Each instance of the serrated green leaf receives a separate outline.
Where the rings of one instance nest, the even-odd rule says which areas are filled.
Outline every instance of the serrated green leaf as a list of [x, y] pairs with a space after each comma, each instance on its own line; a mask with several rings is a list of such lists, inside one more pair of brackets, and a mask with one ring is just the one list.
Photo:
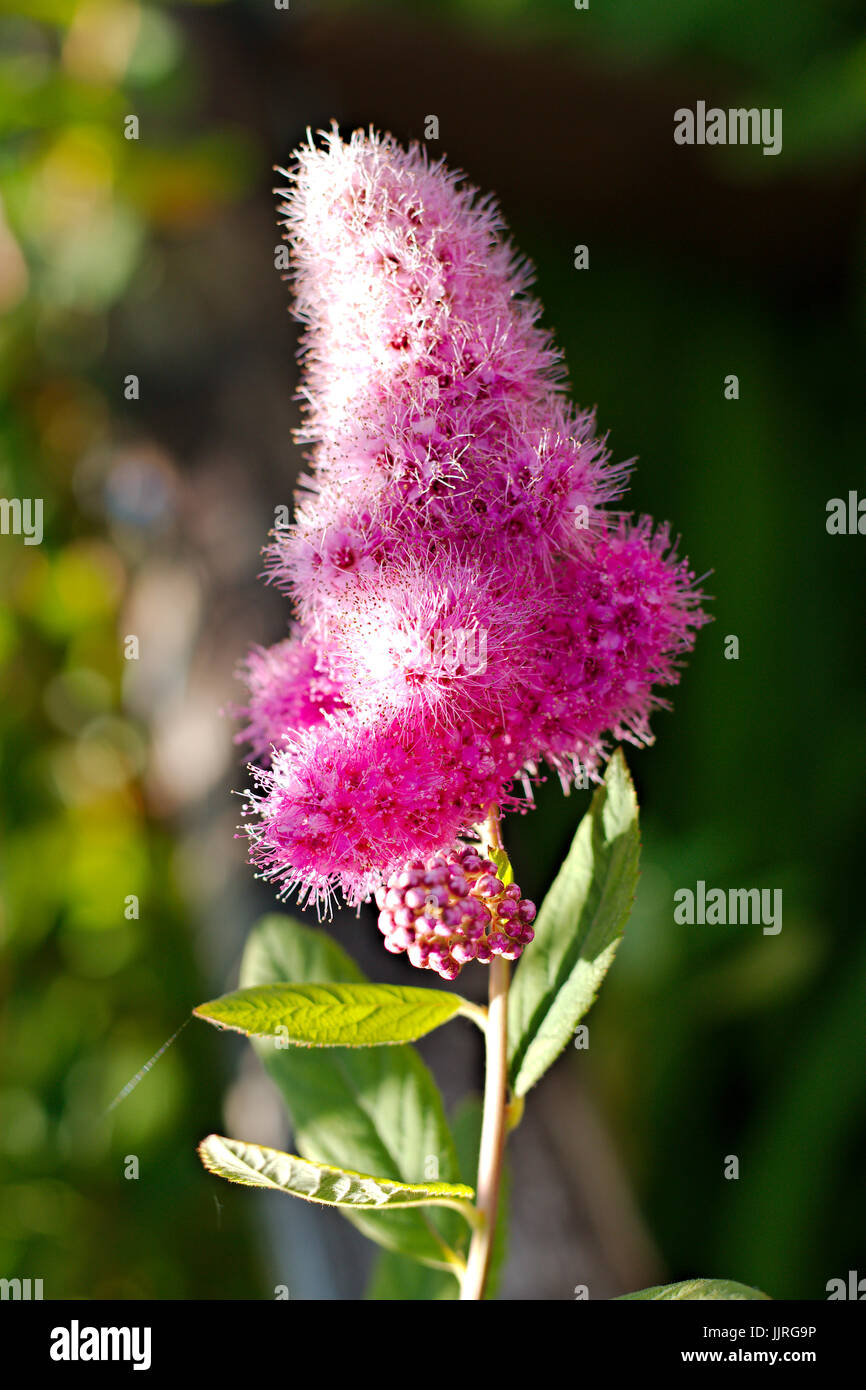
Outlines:
[[615, 1301], [647, 1300], [656, 1301], [701, 1300], [769, 1300], [769, 1296], [758, 1290], [740, 1283], [728, 1280], [694, 1279], [672, 1284], [656, 1286], [622, 1296]]
[[211, 1134], [202, 1141], [198, 1150], [202, 1163], [207, 1170], [235, 1183], [280, 1191], [309, 1201], [342, 1207], [382, 1209], [430, 1204], [447, 1205], [472, 1201], [474, 1190], [466, 1185], [438, 1182], [408, 1184], [315, 1162], [271, 1148]]
[[[459, 1298], [459, 1286], [452, 1276], [387, 1250], [380, 1253], [364, 1298], [369, 1301], [450, 1301]], [[468, 1096], [459, 1104], [453, 1116], [452, 1128], [459, 1158], [460, 1171], [465, 1184], [474, 1183], [477, 1169], [482, 1119], [482, 1104], [478, 1096]], [[500, 1197], [500, 1205], [489, 1273], [485, 1293], [485, 1299], [494, 1299], [506, 1252], [509, 1184], [508, 1164], [504, 1159]]]
[[[271, 1041], [254, 1040], [253, 1045], [284, 1098], [292, 1120], [296, 1146], [305, 1158], [343, 1168], [388, 1173], [406, 1183], [422, 1183], [430, 1176], [445, 1182], [460, 1181], [456, 1152], [436, 1083], [414, 1048], [404, 1043], [390, 1048], [276, 1049]], [[365, 979], [355, 962], [323, 931], [308, 928], [281, 914], [266, 917], [251, 933], [241, 966], [241, 987], [247, 988], [282, 982], [362, 983]], [[441, 1269], [452, 1268], [453, 1248], [464, 1239], [465, 1224], [455, 1212], [435, 1208], [370, 1212], [345, 1209], [346, 1216], [370, 1238], [385, 1246]]]
[[[366, 1301], [453, 1301], [459, 1298], [460, 1286], [450, 1272], [432, 1268], [391, 1250], [383, 1250], [377, 1260], [364, 1296]], [[477, 1097], [467, 1097], [453, 1114], [452, 1125], [461, 1176], [466, 1183], [476, 1181], [481, 1122], [481, 1104]]]
[[458, 1013], [478, 1010], [456, 994], [440, 990], [406, 986], [347, 983], [275, 984], [246, 988], [194, 1008], [194, 1014], [214, 1024], [259, 1037], [271, 1037], [281, 1043], [321, 1047], [345, 1046], [366, 1047], [413, 1041], [454, 1018]]
[[509, 1041], [511, 1086], [515, 1095], [524, 1096], [561, 1053], [594, 1000], [615, 953], [632, 906], [637, 882], [640, 845], [636, 795], [622, 752], [618, 749], [609, 762], [604, 780], [580, 824], [567, 857], [538, 914], [535, 938], [517, 969], [509, 1000]]

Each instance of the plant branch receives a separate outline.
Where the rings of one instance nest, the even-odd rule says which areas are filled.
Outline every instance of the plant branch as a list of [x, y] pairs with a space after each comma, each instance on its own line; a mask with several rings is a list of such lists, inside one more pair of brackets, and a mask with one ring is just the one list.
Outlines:
[[468, 1254], [466, 1271], [461, 1284], [461, 1300], [479, 1300], [483, 1298], [488, 1275], [496, 1224], [505, 1133], [505, 1113], [507, 1070], [507, 1001], [510, 962], [495, 956], [490, 967], [488, 1023], [486, 1033], [486, 1069], [482, 1129], [479, 1157], [476, 1204], [483, 1221], [473, 1234]]
[[[507, 1010], [510, 963], [496, 955], [489, 966], [489, 998], [485, 1029], [486, 1051], [485, 1085], [476, 1195], [476, 1207], [481, 1219], [472, 1235], [465, 1271], [461, 1281], [460, 1301], [483, 1300], [488, 1277], [496, 1227], [506, 1126], [507, 1077]], [[488, 847], [500, 851], [504, 849], [496, 806], [491, 806], [487, 819], [480, 831]]]

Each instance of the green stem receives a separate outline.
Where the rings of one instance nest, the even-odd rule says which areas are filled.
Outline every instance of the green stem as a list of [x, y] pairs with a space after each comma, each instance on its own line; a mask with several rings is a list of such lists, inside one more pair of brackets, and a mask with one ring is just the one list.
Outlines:
[[483, 1298], [488, 1275], [497, 1216], [505, 1131], [505, 1113], [507, 1070], [507, 999], [509, 980], [509, 962], [495, 956], [490, 965], [488, 1022], [486, 1034], [486, 1068], [483, 1113], [477, 1184], [476, 1206], [483, 1219], [473, 1233], [461, 1286], [461, 1300], [479, 1300]]
[[478, 1026], [483, 1033], [486, 1033], [488, 1017], [487, 1009], [483, 1006], [474, 1004], [470, 1001], [461, 999], [458, 1010], [458, 1014], [470, 1019]]
[[435, 1205], [452, 1209], [459, 1212], [473, 1230], [478, 1230], [483, 1224], [483, 1217], [476, 1207], [471, 1201], [456, 1199], [442, 1199], [431, 1201], [426, 1205]]
[[[486, 1065], [482, 1125], [477, 1182], [476, 1205], [482, 1219], [472, 1236], [465, 1271], [461, 1281], [461, 1301], [482, 1300], [488, 1277], [496, 1226], [506, 1125], [507, 1071], [507, 1009], [510, 968], [509, 962], [496, 955], [489, 966], [489, 999], [485, 1032], [486, 1044]], [[492, 807], [483, 831], [489, 846], [499, 849], [503, 848], [496, 809]]]

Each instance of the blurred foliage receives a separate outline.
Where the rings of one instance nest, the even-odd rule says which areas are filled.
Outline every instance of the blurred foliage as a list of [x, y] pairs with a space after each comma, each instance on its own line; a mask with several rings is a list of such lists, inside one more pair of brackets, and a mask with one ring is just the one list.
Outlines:
[[[0, 1269], [4, 1277], [42, 1278], [45, 1297], [252, 1297], [263, 1292], [243, 1212], [227, 1206], [225, 1224], [202, 1184], [193, 1146], [212, 1123], [223, 1087], [214, 1046], [194, 1028], [160, 1060], [159, 1070], [109, 1115], [109, 1102], [184, 1019], [202, 987], [192, 953], [187, 908], [173, 885], [170, 837], [147, 813], [140, 786], [148, 731], [124, 711], [121, 611], [131, 572], [122, 538], [108, 535], [111, 481], [93, 515], [81, 507], [83, 461], [110, 440], [119, 391], [102, 363], [112, 308], [134, 283], [147, 247], [159, 236], [178, 235], [236, 198], [244, 186], [246, 140], [201, 121], [198, 74], [176, 21], [160, 9], [129, 0], [35, 1], [0, 19], [0, 484], [4, 496], [44, 498], [45, 543], [28, 547], [19, 535], [0, 538], [2, 800], [3, 1075], [0, 1084]], [[132, 111], [159, 133], [143, 147], [124, 138], [124, 117]], [[129, 1155], [139, 1159], [139, 1179], [127, 1177]]]
[[[569, 46], [603, 65], [618, 69], [651, 69], [663, 64], [677, 65], [687, 92], [701, 69], [715, 73], [714, 85], [698, 92], [712, 104], [725, 105], [730, 94], [738, 105], [782, 106], [785, 113], [785, 148], [790, 158], [807, 161], [841, 157], [866, 145], [866, 45], [860, 0], [800, 0], [794, 5], [765, 0], [749, 5], [747, 23], [739, 0], [589, 0], [588, 8], [577, 10], [572, 0], [411, 0], [377, 0], [337, 0], [329, 8], [351, 10], [387, 9], [450, 20], [469, 28], [493, 44], [520, 45], [528, 40]], [[759, 177], [771, 178], [779, 173], [772, 158], [759, 165]]]

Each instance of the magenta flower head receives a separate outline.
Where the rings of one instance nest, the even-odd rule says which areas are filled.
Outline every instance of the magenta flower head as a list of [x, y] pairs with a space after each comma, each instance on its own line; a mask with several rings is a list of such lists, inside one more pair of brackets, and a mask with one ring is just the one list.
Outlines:
[[671, 685], [704, 617], [693, 573], [672, 551], [667, 530], [608, 509], [624, 491], [627, 469], [611, 462], [590, 414], [576, 412], [564, 395], [562, 360], [539, 323], [540, 305], [527, 294], [529, 270], [514, 254], [495, 204], [416, 146], [404, 151], [392, 138], [357, 132], [344, 144], [335, 129], [300, 149], [283, 196], [297, 317], [302, 321], [305, 419], [300, 436], [311, 451], [293, 526], [278, 531], [267, 552], [267, 572], [294, 600], [298, 627], [289, 640], [249, 657], [244, 734], [258, 763], [247, 815], [253, 862], [285, 891], [325, 907], [337, 890], [353, 905], [377, 892], [386, 945], [451, 978], [467, 959], [517, 954], [531, 937], [532, 905], [501, 883], [465, 841], [492, 810], [526, 809], [543, 764], [569, 785], [579, 773], [595, 778], [613, 739], [647, 744], [659, 686]]

